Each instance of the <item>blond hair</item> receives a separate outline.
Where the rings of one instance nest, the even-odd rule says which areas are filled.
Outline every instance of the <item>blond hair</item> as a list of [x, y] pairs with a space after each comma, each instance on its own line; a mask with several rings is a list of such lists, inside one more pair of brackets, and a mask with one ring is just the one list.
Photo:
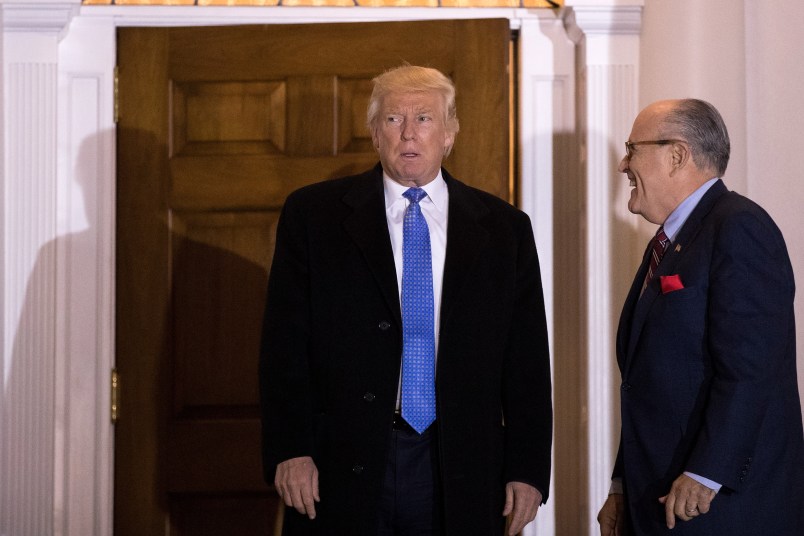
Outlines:
[[[390, 94], [434, 91], [440, 94], [443, 99], [445, 114], [444, 121], [447, 132], [453, 135], [453, 144], [455, 136], [459, 130], [459, 122], [457, 117], [455, 99], [455, 87], [451, 80], [437, 69], [406, 64], [386, 71], [372, 80], [374, 86], [369, 102], [367, 113], [367, 125], [373, 137], [376, 137], [379, 126], [379, 115], [383, 99]], [[446, 154], [452, 149], [450, 145]]]

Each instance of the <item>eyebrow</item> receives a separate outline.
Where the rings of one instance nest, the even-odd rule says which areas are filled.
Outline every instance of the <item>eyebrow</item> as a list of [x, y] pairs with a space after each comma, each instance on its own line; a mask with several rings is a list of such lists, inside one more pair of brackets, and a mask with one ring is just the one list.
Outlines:
[[[414, 111], [415, 114], [430, 113], [434, 113], [434, 110], [428, 107], [426, 108], [420, 108]], [[392, 108], [393, 109], [389, 109], [384, 113], [391, 114], [399, 114], [403, 113], [402, 111], [398, 109]]]

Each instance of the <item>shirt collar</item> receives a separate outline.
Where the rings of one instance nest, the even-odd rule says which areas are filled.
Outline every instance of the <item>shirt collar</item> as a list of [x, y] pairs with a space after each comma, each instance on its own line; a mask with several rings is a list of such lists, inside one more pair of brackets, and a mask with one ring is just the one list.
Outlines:
[[714, 177], [702, 185], [686, 198], [679, 205], [668, 217], [663, 225], [664, 232], [671, 242], [675, 241], [676, 236], [687, 219], [707, 191], [718, 179], [718, 177]]
[[[429, 199], [439, 211], [444, 212], [448, 201], [448, 189], [443, 177], [440, 169], [435, 179], [422, 187], [426, 192]], [[390, 178], [387, 174], [383, 173], [383, 177], [385, 200], [386, 209], [390, 208], [393, 204], [404, 198], [402, 194], [410, 188], [403, 185]]]

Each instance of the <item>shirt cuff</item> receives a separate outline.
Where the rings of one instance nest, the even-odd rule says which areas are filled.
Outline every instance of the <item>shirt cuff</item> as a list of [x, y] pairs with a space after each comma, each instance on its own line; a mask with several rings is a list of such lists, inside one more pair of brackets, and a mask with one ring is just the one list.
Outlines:
[[684, 474], [689, 477], [695, 480], [699, 483], [716, 492], [717, 493], [721, 489], [722, 485], [718, 483], [699, 475], [689, 472], [684, 471]]
[[623, 484], [621, 478], [613, 478], [610, 487], [609, 491], [609, 495], [614, 494], [623, 494]]

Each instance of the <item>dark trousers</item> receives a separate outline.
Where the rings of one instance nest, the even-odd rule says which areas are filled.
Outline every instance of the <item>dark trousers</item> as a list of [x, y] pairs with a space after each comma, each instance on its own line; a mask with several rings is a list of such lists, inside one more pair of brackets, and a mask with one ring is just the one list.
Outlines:
[[440, 499], [440, 482], [438, 468], [436, 426], [432, 424], [421, 436], [402, 422], [395, 425], [392, 435], [387, 466], [380, 503], [380, 519], [378, 536], [439, 536], [443, 535]]

